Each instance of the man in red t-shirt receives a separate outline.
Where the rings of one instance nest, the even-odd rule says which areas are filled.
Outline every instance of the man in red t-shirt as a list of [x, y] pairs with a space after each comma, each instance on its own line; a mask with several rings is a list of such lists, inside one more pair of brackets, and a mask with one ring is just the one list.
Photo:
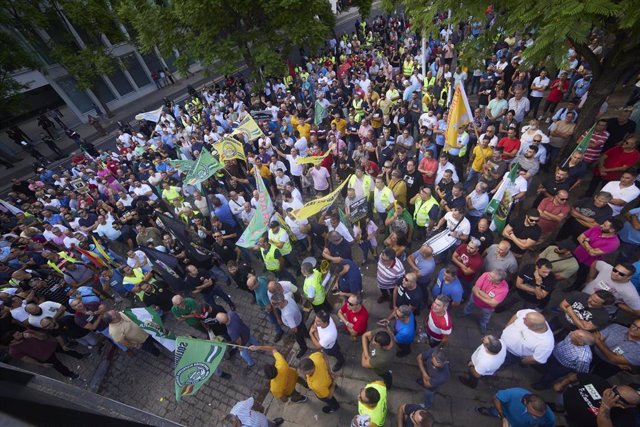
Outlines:
[[520, 140], [516, 137], [516, 129], [511, 127], [508, 129], [508, 133], [506, 137], [501, 138], [497, 145], [498, 148], [503, 148], [503, 154], [502, 158], [506, 161], [512, 160], [517, 154], [520, 148], [521, 144]]
[[351, 294], [338, 313], [338, 318], [342, 321], [347, 332], [355, 340], [355, 336], [360, 336], [367, 331], [368, 313], [366, 309], [362, 304], [362, 296]]
[[547, 97], [544, 109], [543, 114], [547, 113], [547, 118], [546, 122], [550, 124], [551, 116], [555, 111], [558, 105], [562, 100], [564, 96], [567, 92], [569, 88], [569, 83], [566, 72], [561, 72], [559, 78], [553, 81], [550, 86], [550, 91]]
[[613, 147], [604, 152], [599, 158], [597, 165], [594, 169], [594, 176], [589, 187], [586, 194], [595, 194], [595, 191], [600, 184], [619, 180], [624, 171], [635, 165], [640, 159], [640, 150], [638, 150], [638, 137], [631, 135], [626, 137], [620, 145]]
[[457, 276], [461, 282], [466, 293], [468, 293], [472, 286], [475, 275], [480, 270], [483, 263], [483, 259], [479, 251], [481, 243], [477, 239], [472, 237], [467, 244], [460, 245], [454, 252], [452, 257], [452, 261], [457, 267]]

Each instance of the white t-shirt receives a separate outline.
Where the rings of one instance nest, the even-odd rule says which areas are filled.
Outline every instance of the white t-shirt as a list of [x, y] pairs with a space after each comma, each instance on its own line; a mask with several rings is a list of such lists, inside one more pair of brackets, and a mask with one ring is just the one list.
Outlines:
[[[301, 176], [303, 172], [303, 165], [298, 164], [296, 163], [296, 159], [300, 158], [302, 156], [298, 155], [295, 160], [291, 154], [287, 154], [285, 158], [288, 160], [289, 164], [290, 172], [292, 176]], [[306, 139], [305, 141], [305, 154], [306, 152]]]
[[349, 243], [353, 242], [353, 238], [347, 227], [342, 223], [339, 223], [337, 227], [334, 228], [331, 224], [330, 220], [326, 218], [325, 223], [326, 227], [327, 226], [329, 232], [334, 231], [338, 232], [345, 240]]
[[42, 311], [42, 314], [38, 315], [29, 314], [28, 320], [30, 325], [39, 328], [41, 327], [40, 322], [43, 318], [48, 317], [54, 317], [56, 313], [61, 306], [61, 304], [51, 301], [47, 301], [39, 305]]
[[325, 167], [321, 166], [318, 170], [316, 167], [311, 168], [309, 173], [313, 181], [313, 186], [316, 191], [323, 191], [329, 189], [330, 174]]
[[309, 223], [307, 219], [296, 220], [292, 219], [288, 216], [286, 216], [285, 221], [292, 233], [296, 238], [298, 240], [302, 240], [306, 238], [306, 234], [305, 234], [300, 231], [300, 227]]
[[[628, 203], [630, 202], [640, 195], [640, 190], [637, 186], [633, 185], [625, 188], [621, 188], [618, 181], [611, 181], [604, 186], [600, 191], [610, 192], [614, 199], [619, 199], [623, 200]], [[619, 215], [621, 211], [624, 206], [615, 205], [610, 203], [609, 204], [613, 211], [613, 216]]]
[[546, 77], [542, 80], [539, 75], [538, 78], [537, 76], [533, 81], [532, 87], [533, 86], [539, 87], [543, 87], [543, 91], [537, 90], [532, 90], [530, 94], [531, 98], [532, 97], [540, 98], [544, 96], [544, 90], [548, 87], [550, 83], [550, 78]]
[[325, 349], [329, 349], [333, 348], [336, 342], [338, 333], [336, 326], [332, 318], [330, 316], [329, 320], [329, 324], [324, 328], [320, 327], [317, 328], [318, 336], [321, 347]]
[[282, 202], [282, 208], [285, 213], [286, 213], [288, 208], [297, 209], [301, 208], [303, 207], [303, 203], [299, 200], [294, 197], [292, 192], [292, 198], [290, 202], [288, 202], [284, 200]]
[[298, 151], [299, 155], [304, 157], [307, 156], [308, 143], [307, 142], [306, 137], [302, 137], [296, 141], [294, 145], [294, 146]]
[[291, 293], [285, 293], [284, 296], [288, 303], [285, 307], [281, 308], [281, 319], [284, 325], [290, 328], [295, 328], [299, 325], [302, 320], [302, 314], [299, 308], [294, 301]]
[[154, 201], [157, 200], [157, 196], [152, 190], [150, 186], [146, 184], [141, 184], [141, 186], [139, 187], [134, 187], [133, 191], [137, 196], [141, 196], [146, 194], [150, 192], [149, 199]]
[[[613, 266], [603, 261], [597, 261], [595, 266], [598, 273], [594, 280], [588, 283], [582, 291], [590, 295], [594, 293], [598, 290], [606, 290], [612, 293], [616, 299], [614, 303], [624, 303], [634, 310], [640, 310], [640, 297], [636, 289], [630, 281], [622, 282], [614, 282], [611, 277]], [[617, 310], [615, 306], [605, 306], [605, 309], [612, 314]]]
[[[451, 231], [455, 230], [456, 233], [460, 233], [462, 235], [470, 235], [471, 228], [469, 220], [465, 217], [460, 221], [454, 218], [452, 212], [447, 212], [444, 217], [446, 221], [447, 225], [447, 229]], [[459, 221], [461, 223], [458, 225]]]
[[506, 355], [507, 349], [505, 343], [501, 341], [502, 345], [501, 350], [498, 354], [494, 355], [489, 353], [483, 344], [480, 345], [471, 356], [471, 360], [474, 366], [474, 368], [479, 374], [485, 376], [492, 375], [503, 365]]
[[515, 321], [504, 329], [500, 338], [511, 353], [521, 358], [531, 356], [540, 364], [544, 364], [553, 352], [554, 346], [554, 335], [547, 323], [547, 330], [543, 333], [538, 333], [531, 330], [524, 324], [524, 319], [527, 314], [536, 311], [529, 309], [525, 309], [517, 312]]

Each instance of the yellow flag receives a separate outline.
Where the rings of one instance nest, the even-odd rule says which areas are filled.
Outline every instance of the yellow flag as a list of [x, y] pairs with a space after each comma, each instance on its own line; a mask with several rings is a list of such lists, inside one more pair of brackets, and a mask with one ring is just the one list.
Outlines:
[[458, 147], [457, 146], [456, 142], [458, 134], [458, 128], [470, 123], [473, 117], [463, 85], [457, 84], [450, 106], [447, 121], [447, 128], [445, 136], [445, 152], [450, 148]]
[[327, 151], [323, 154], [319, 156], [310, 156], [304, 157], [298, 156], [300, 157], [296, 158], [295, 163], [299, 165], [306, 164], [311, 164], [315, 165], [318, 164], [324, 160], [331, 152], [331, 151], [335, 145], [336, 144], [332, 144]]
[[337, 198], [340, 193], [340, 191], [344, 186], [350, 179], [351, 175], [345, 179], [334, 191], [327, 195], [318, 199], [313, 200], [305, 204], [303, 207], [293, 211], [293, 215], [298, 219], [303, 219], [311, 217], [325, 208], [333, 204]]
[[246, 157], [244, 151], [243, 144], [235, 139], [234, 138], [224, 137], [218, 143], [213, 144], [213, 148], [218, 152], [220, 159], [223, 163], [226, 160], [234, 159], [236, 158], [241, 160], [246, 161]]
[[231, 133], [231, 136], [241, 133], [247, 134], [250, 140], [254, 140], [261, 137], [264, 137], [264, 134], [255, 121], [251, 115], [247, 115], [240, 123], [238, 127]]

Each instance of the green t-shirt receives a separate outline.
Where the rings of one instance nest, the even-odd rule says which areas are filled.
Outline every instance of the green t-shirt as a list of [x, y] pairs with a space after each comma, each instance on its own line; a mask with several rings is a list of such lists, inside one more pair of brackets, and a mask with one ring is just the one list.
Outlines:
[[[392, 226], [402, 231], [407, 235], [414, 227], [414, 223], [411, 215], [406, 208], [403, 212], [395, 221], [391, 226], [387, 226], [385, 232], [385, 238], [389, 235]], [[393, 206], [389, 211], [387, 215], [387, 220], [393, 217], [395, 213], [395, 209]]]
[[[198, 310], [199, 306], [197, 302], [192, 298], [184, 298], [184, 308], [181, 308], [174, 305], [171, 309], [172, 312], [176, 318], [186, 315]], [[194, 327], [200, 325], [200, 319], [191, 317], [184, 319], [187, 324]]]

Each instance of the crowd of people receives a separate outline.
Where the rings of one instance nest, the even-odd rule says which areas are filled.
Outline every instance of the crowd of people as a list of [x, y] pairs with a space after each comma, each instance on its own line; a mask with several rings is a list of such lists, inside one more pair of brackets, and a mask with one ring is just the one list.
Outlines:
[[[420, 42], [402, 16], [382, 16], [356, 24], [356, 31], [328, 41], [326, 51], [293, 68], [284, 79], [269, 79], [263, 91], [255, 91], [240, 77], [193, 91], [184, 104], [169, 102], [157, 123], [141, 122], [136, 130], [119, 130], [114, 151], [75, 154], [68, 169], [39, 168], [36, 178], [15, 180], [0, 209], [1, 342], [11, 359], [50, 367], [69, 379], [78, 375], [58, 359], [57, 353], [79, 358], [109, 342], [128, 354], [142, 349], [158, 357], [162, 352], [153, 340], [117, 308], [125, 299], [186, 323], [202, 335], [236, 344], [248, 370], [255, 369], [254, 352], [272, 354], [274, 362], [261, 366], [275, 398], [305, 403], [308, 388], [323, 404], [323, 413], [337, 412], [336, 375], [347, 364], [340, 345], [361, 341], [361, 365], [371, 376], [358, 395], [358, 411], [351, 423], [356, 427], [385, 425], [388, 395], [393, 392], [393, 367], [400, 358], [416, 357], [416, 389], [424, 396], [397, 408], [397, 426], [436, 426], [430, 410], [442, 385], [457, 381], [459, 387], [484, 387], [486, 378], [517, 363], [541, 372], [536, 382], [497, 391], [491, 406], [475, 408], [479, 414], [500, 419], [509, 426], [555, 425], [555, 413], [563, 412], [570, 426], [631, 426], [638, 422], [639, 387], [630, 381], [640, 366], [640, 208], [633, 209], [640, 194], [635, 167], [640, 159], [636, 125], [625, 108], [610, 118], [597, 118], [586, 151], [572, 150], [584, 136], [575, 134], [576, 121], [591, 80], [587, 62], [570, 49], [567, 69], [521, 64], [522, 52], [535, 42], [525, 34], [506, 36], [495, 44], [482, 69], [468, 70], [458, 65], [459, 42], [483, 30], [475, 23], [462, 23], [427, 40], [427, 74], [421, 72]], [[169, 161], [194, 159], [230, 133], [251, 112], [264, 136], [234, 135], [244, 147], [246, 160], [224, 160], [224, 168], [196, 188]], [[451, 379], [450, 340], [457, 317], [477, 319], [479, 343], [461, 377]], [[466, 86], [473, 108], [473, 121], [457, 129], [456, 141], [446, 140], [447, 111], [456, 83]], [[504, 230], [493, 231], [486, 207], [514, 167], [517, 171], [510, 213]], [[235, 245], [266, 197], [273, 199], [274, 216], [263, 236], [250, 248]], [[280, 425], [283, 419], [269, 421], [249, 400], [238, 403], [223, 422], [230, 426]], [[344, 183], [338, 203], [307, 219], [296, 214], [305, 203], [328, 194]], [[260, 343], [243, 316], [257, 308], [273, 326], [273, 343]], [[290, 366], [277, 346], [285, 334], [295, 337], [296, 366]], [[224, 288], [232, 284], [252, 295], [252, 306], [237, 305]], [[380, 303], [388, 314], [376, 319], [366, 310]], [[538, 391], [554, 389], [556, 402], [545, 402]], [[491, 318], [502, 311], [513, 315], [505, 325]], [[375, 267], [375, 279], [364, 274], [363, 266]], [[227, 381], [232, 375], [219, 368], [215, 375]], [[269, 194], [258, 192], [256, 180], [262, 180]], [[603, 54], [594, 34], [593, 54]]]

